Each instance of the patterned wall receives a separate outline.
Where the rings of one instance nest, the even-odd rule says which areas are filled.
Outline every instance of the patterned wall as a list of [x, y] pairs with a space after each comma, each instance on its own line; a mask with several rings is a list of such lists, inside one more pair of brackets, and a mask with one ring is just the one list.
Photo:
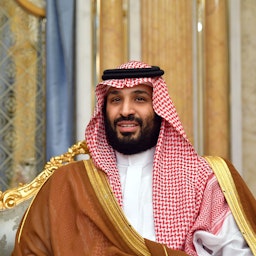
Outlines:
[[44, 40], [45, 36], [45, 19], [30, 14], [22, 8], [13, 0], [1, 0], [0, 17], [0, 190], [15, 186], [19, 183], [31, 180], [42, 167], [45, 161], [45, 71], [45, 44]]

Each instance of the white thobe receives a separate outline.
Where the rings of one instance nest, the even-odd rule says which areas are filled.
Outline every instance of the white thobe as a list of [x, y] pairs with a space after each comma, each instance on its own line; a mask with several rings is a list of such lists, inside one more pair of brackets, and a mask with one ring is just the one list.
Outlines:
[[[145, 238], [156, 241], [154, 225], [152, 198], [152, 182], [153, 160], [155, 151], [155, 147], [143, 152], [132, 155], [126, 155], [116, 152], [117, 161], [117, 165], [120, 175], [123, 198], [123, 210], [128, 220], [138, 233]], [[196, 231], [194, 235], [193, 242], [199, 256], [206, 256], [213, 255], [217, 256], [224, 255], [235, 255], [248, 256], [252, 254], [245, 241], [235, 222], [232, 214], [231, 214], [225, 219], [220, 231], [215, 235], [205, 231]]]
[[129, 221], [138, 233], [144, 237], [154, 241], [155, 239], [155, 232], [153, 218], [152, 193], [152, 180], [153, 160], [154, 156], [155, 148], [153, 148], [139, 154], [129, 155], [124, 155], [116, 152], [117, 160], [117, 165], [120, 175], [123, 197], [123, 209], [126, 216]]

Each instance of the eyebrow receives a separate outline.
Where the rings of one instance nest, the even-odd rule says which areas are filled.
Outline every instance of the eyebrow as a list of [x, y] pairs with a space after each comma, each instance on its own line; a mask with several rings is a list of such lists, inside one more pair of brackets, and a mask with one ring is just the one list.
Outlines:
[[[151, 97], [150, 93], [146, 92], [148, 91], [142, 90], [135, 90], [131, 92], [134, 94], [145, 94]], [[108, 92], [107, 96], [112, 95], [110, 94], [114, 95], [117, 95], [122, 91], [120, 90], [112, 90]]]
[[118, 90], [110, 90], [112, 91], [108, 91], [106, 96], [110, 95], [113, 94], [111, 95], [115, 95], [119, 94], [119, 91]]
[[135, 94], [146, 94], [151, 97], [151, 96], [147, 91], [143, 90], [136, 90], [132, 92]]

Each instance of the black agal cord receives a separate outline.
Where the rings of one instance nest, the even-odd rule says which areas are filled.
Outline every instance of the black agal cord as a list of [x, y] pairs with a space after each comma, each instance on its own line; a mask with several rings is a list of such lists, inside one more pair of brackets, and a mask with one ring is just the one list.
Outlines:
[[102, 80], [116, 79], [131, 78], [135, 78], [152, 77], [156, 77], [160, 76], [164, 74], [164, 71], [160, 69], [160, 68], [156, 66], [153, 66], [149, 68], [142, 68], [122, 69], [108, 69], [104, 71], [102, 76]]

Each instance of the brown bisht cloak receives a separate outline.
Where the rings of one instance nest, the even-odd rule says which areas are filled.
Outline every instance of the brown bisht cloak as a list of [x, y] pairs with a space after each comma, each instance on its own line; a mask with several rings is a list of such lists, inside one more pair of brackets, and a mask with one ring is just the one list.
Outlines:
[[[100, 255], [151, 255], [155, 256], [168, 255], [188, 255], [184, 252], [170, 249], [164, 245], [144, 239], [131, 227], [114, 197], [104, 173], [96, 169], [90, 160], [85, 161], [80, 161], [66, 165], [57, 170], [47, 182], [43, 186], [31, 205], [26, 214], [17, 233], [15, 248], [12, 256], [21, 255]], [[255, 255], [256, 206], [255, 199], [238, 173], [232, 165], [220, 158], [208, 157], [207, 160], [211, 165], [217, 177], [234, 216], [241, 231], [254, 254]]]

